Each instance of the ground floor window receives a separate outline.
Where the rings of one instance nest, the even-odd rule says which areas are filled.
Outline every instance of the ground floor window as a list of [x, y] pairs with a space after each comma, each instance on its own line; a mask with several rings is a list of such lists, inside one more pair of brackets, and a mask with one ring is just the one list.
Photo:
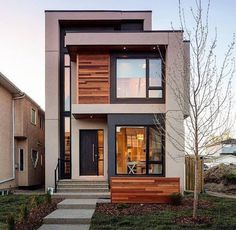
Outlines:
[[117, 174], [154, 174], [163, 175], [163, 159], [164, 161], [163, 152], [163, 138], [160, 131], [157, 127], [147, 126], [116, 126], [116, 170]]

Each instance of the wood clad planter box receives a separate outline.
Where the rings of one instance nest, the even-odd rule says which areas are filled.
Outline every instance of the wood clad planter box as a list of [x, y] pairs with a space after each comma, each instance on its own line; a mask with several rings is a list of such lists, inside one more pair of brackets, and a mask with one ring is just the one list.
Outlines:
[[154, 177], [111, 177], [110, 181], [111, 189], [111, 199], [112, 203], [168, 203], [170, 200], [169, 196], [174, 193], [180, 193], [180, 178]]

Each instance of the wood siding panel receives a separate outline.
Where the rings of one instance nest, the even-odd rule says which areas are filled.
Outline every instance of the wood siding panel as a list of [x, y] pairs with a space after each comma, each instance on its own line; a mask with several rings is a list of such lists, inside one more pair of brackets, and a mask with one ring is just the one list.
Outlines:
[[79, 104], [106, 104], [110, 103], [110, 82], [109, 78], [110, 72], [110, 59], [109, 54], [79, 54], [77, 57], [78, 82], [77, 96]]
[[110, 186], [111, 184], [111, 197], [112, 203], [167, 203], [170, 201], [169, 196], [173, 193], [180, 193], [180, 178], [152, 177], [138, 177], [134, 178], [122, 177], [111, 177]]

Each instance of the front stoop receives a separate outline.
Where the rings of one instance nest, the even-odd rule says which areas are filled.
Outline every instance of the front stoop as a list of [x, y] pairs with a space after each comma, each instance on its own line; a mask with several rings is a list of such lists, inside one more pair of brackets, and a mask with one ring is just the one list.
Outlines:
[[72, 193], [70, 192], [67, 192], [63, 193], [57, 193], [53, 194], [53, 198], [57, 198], [74, 199], [97, 199], [101, 198], [102, 199], [106, 199], [110, 198], [110, 192], [100, 192], [92, 193], [80, 192], [76, 192]]
[[53, 198], [66, 198], [57, 205], [57, 210], [56, 210], [44, 218], [43, 225], [38, 230], [60, 230], [64, 229], [69, 230], [89, 230], [90, 225], [92, 217], [96, 207], [96, 203], [105, 203], [110, 202], [110, 193], [108, 189], [108, 184], [104, 181], [93, 183], [95, 182], [75, 181], [61, 181], [58, 185], [58, 193], [53, 194]]
[[72, 180], [61, 180], [58, 182], [57, 193], [53, 194], [54, 199], [55, 198], [76, 199], [97, 199], [101, 198], [105, 199], [110, 198], [110, 194], [109, 187], [107, 181], [92, 181]]

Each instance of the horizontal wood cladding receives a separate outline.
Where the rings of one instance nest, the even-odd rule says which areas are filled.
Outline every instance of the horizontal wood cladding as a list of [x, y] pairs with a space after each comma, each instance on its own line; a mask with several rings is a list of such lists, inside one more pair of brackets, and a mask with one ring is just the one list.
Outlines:
[[169, 196], [173, 193], [180, 193], [180, 178], [152, 177], [111, 177], [111, 197], [112, 203], [167, 203], [170, 201]]
[[80, 104], [108, 104], [110, 101], [110, 79], [109, 81], [110, 59], [109, 54], [78, 54], [77, 57], [78, 84], [78, 92], [77, 90], [78, 102]]

